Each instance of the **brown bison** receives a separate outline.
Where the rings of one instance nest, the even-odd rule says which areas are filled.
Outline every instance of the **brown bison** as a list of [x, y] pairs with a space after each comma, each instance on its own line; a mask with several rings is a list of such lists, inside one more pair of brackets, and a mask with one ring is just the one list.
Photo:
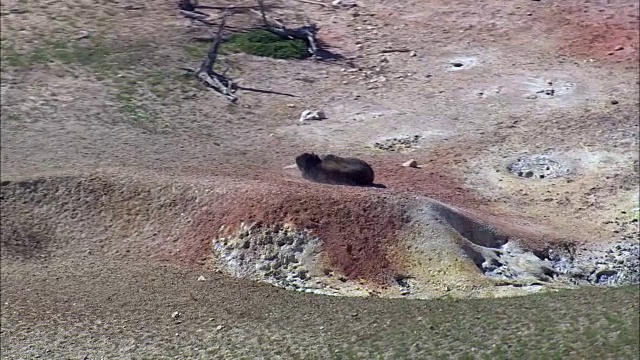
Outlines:
[[374, 172], [371, 166], [364, 161], [356, 158], [344, 158], [333, 155], [328, 155], [321, 157], [313, 153], [305, 153], [296, 157], [296, 164], [305, 179], [315, 182], [321, 183], [357, 186], [371, 186], [384, 187], [373, 183], [374, 179]]

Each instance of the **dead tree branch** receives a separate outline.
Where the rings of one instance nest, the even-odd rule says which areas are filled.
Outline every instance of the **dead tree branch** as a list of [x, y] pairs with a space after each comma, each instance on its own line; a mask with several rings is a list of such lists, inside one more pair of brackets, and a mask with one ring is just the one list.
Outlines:
[[193, 20], [197, 21], [205, 25], [209, 26], [213, 26], [214, 24], [211, 20], [210, 22], [211, 17], [209, 15], [200, 13], [186, 11], [184, 10], [180, 10], [180, 13], [187, 18]]
[[304, 3], [312, 4], [321, 6], [326, 7], [329, 5], [318, 1], [308, 0], [294, 0], [296, 1]]
[[[225, 27], [227, 17], [229, 16], [229, 12], [225, 11], [222, 16], [216, 33], [214, 36], [214, 41], [206, 57], [202, 62], [198, 70], [194, 71], [190, 69], [183, 69], [199, 78], [206, 86], [225, 96], [230, 102], [235, 102], [237, 98], [234, 93], [236, 88], [235, 84], [225, 76], [226, 70], [221, 74], [215, 71], [213, 67], [217, 59], [218, 51], [222, 41], [222, 33]], [[189, 2], [190, 5], [192, 3], [185, 0], [181, 0], [178, 6], [182, 7], [181, 3]], [[180, 10], [187, 12], [187, 10]]]
[[296, 28], [288, 28], [283, 24], [275, 19], [271, 19], [266, 16], [266, 8], [263, 0], [257, 0], [260, 11], [258, 11], [251, 9], [252, 12], [262, 17], [265, 28], [269, 31], [284, 38], [295, 39], [299, 39], [304, 41], [307, 43], [309, 52], [316, 58], [318, 48], [316, 38], [315, 38], [318, 28], [316, 24], [311, 24]]
[[[221, 6], [199, 5], [197, 0], [179, 0], [178, 5], [180, 11], [183, 12], [198, 14], [208, 16], [207, 14], [197, 9], [215, 10], [230, 11], [234, 13], [246, 12], [245, 11], [258, 8], [258, 5], [249, 5], [227, 6]], [[270, 6], [271, 9], [275, 6]]]
[[222, 32], [226, 23], [226, 19], [228, 15], [226, 12], [222, 17], [222, 18], [218, 27], [217, 33], [215, 35], [215, 40], [210, 50], [207, 55], [207, 58], [203, 62], [198, 72], [208, 71], [213, 68], [213, 66], [217, 58], [217, 54], [221, 43]]
[[[217, 26], [217, 31], [210, 36], [197, 38], [198, 41], [213, 41], [209, 51], [197, 70], [182, 68], [188, 74], [197, 78], [209, 88], [225, 96], [229, 101], [234, 102], [238, 99], [234, 93], [239, 89], [256, 92], [292, 96], [296, 95], [239, 86], [226, 76], [228, 68], [221, 72], [217, 72], [213, 69], [217, 59], [220, 46], [223, 40], [223, 32], [226, 27], [227, 18], [233, 13], [225, 8], [221, 17], [217, 19], [197, 9], [207, 7], [198, 5], [197, 0], [178, 0], [178, 7], [181, 14], [187, 18], [200, 22], [210, 27]], [[305, 40], [309, 51], [314, 57], [318, 58], [317, 50], [324, 51], [318, 48], [315, 36], [318, 28], [315, 24], [311, 24], [296, 28], [288, 28], [277, 20], [268, 18], [263, 0], [257, 0], [259, 11], [248, 6], [244, 8], [260, 16], [263, 22], [263, 28], [283, 38]]]
[[405, 48], [401, 48], [397, 49], [384, 49], [379, 52], [381, 53], [402, 53], [409, 52], [412, 50]]

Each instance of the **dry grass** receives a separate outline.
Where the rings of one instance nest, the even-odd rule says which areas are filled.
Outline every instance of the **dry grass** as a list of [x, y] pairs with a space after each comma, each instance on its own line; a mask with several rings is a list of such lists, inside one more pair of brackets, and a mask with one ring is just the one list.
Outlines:
[[[342, 298], [296, 293], [207, 273], [208, 282], [196, 281], [199, 273], [154, 265], [128, 264], [120, 262], [104, 262], [101, 268], [82, 266], [95, 260], [91, 256], [69, 262], [52, 261], [45, 267], [36, 264], [2, 265], [2, 346], [3, 360], [39, 355], [48, 358], [129, 358], [172, 358], [176, 356], [189, 358], [384, 359], [434, 358], [491, 359], [599, 359], [610, 358], [633, 359], [639, 356], [639, 298], [637, 286], [603, 289], [589, 288], [523, 297], [494, 299], [417, 301], [405, 300]], [[40, 286], [24, 288], [26, 276], [34, 284], [41, 281]], [[170, 317], [175, 310], [182, 314], [175, 320]], [[111, 289], [97, 293], [92, 288]]]

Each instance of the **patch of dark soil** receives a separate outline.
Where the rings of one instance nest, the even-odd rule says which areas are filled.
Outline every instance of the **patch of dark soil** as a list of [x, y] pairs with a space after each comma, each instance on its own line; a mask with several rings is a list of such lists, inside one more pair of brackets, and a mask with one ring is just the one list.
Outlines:
[[2, 259], [26, 260], [46, 258], [55, 242], [54, 224], [47, 222], [36, 207], [43, 206], [48, 206], [51, 200], [46, 194], [51, 181], [45, 178], [35, 178], [37, 179], [13, 181], [3, 180], [0, 189], [0, 251]]
[[0, 258], [4, 259], [21, 260], [26, 260], [46, 258], [48, 254], [48, 248], [54, 241], [54, 234], [51, 228], [45, 224], [31, 221], [31, 222], [26, 221], [19, 223], [10, 222], [3, 219], [0, 228]]
[[494, 248], [499, 248], [507, 243], [510, 237], [499, 232], [494, 228], [488, 224], [481, 223], [469, 217], [457, 212], [452, 209], [445, 206], [438, 206], [437, 208], [440, 215], [446, 223], [450, 226], [466, 239], [475, 244], [483, 247]]
[[185, 225], [193, 205], [197, 203], [197, 192], [190, 191], [188, 187], [168, 183], [160, 184], [154, 182], [142, 183], [133, 178], [96, 175], [45, 177], [15, 181], [6, 181], [1, 188], [2, 240], [3, 254], [25, 258], [48, 255], [55, 251], [71, 253], [99, 252], [105, 255], [140, 257], [149, 257], [153, 249], [162, 249], [169, 254], [176, 247], [175, 232]]

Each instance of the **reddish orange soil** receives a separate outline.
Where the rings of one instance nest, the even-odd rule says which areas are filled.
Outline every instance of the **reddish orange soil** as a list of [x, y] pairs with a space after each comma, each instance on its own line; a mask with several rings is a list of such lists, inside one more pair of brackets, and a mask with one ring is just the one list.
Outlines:
[[[381, 284], [388, 284], [403, 268], [402, 260], [394, 258], [392, 252], [398, 241], [398, 231], [407, 222], [406, 209], [414, 198], [426, 196], [461, 209], [465, 215], [481, 223], [488, 223], [501, 232], [527, 241], [532, 248], [541, 249], [550, 241], [559, 241], [552, 238], [540, 227], [524, 218], [506, 214], [492, 214], [487, 205], [492, 201], [476, 196], [447, 169], [457, 162], [461, 155], [448, 156], [435, 154], [421, 169], [398, 167], [402, 155], [388, 156], [385, 161], [371, 161], [377, 172], [376, 182], [385, 184], [388, 188], [382, 189], [315, 184], [302, 179], [297, 169], [256, 173], [253, 177], [261, 179], [260, 183], [224, 195], [198, 214], [189, 228], [179, 239], [178, 251], [169, 257], [175, 261], [191, 265], [204, 264], [211, 255], [211, 239], [221, 235], [227, 235], [237, 229], [241, 223], [263, 226], [281, 226], [284, 222], [310, 230], [321, 239], [324, 258], [330, 268], [337, 270], [349, 280], [364, 279]], [[218, 233], [223, 225], [226, 232]]]
[[298, 227], [309, 229], [323, 240], [322, 249], [332, 268], [337, 269], [349, 279], [364, 278], [382, 282], [390, 281], [390, 276], [396, 272], [387, 255], [387, 250], [397, 239], [396, 234], [403, 222], [403, 212], [401, 206], [389, 196], [380, 196], [379, 192], [384, 190], [361, 189], [344, 187], [333, 187], [330, 192], [326, 192], [327, 185], [292, 183], [280, 189], [273, 188], [248, 192], [227, 196], [215, 204], [212, 209], [199, 214], [188, 234], [182, 238], [183, 243], [180, 260], [190, 262], [204, 259], [210, 255], [210, 244], [212, 239], [219, 235], [218, 231], [223, 224], [230, 231], [235, 230], [240, 223], [270, 226], [279, 226], [285, 223], [291, 223]]
[[588, 6], [581, 2], [570, 1], [568, 2], [560, 2], [549, 10], [549, 17], [541, 17], [542, 21], [545, 21], [553, 26], [557, 26], [560, 40], [559, 51], [568, 55], [609, 62], [626, 63], [636, 67], [639, 47], [639, 32], [640, 6], [638, 2], [613, 2], [593, 1], [601, 4]]

